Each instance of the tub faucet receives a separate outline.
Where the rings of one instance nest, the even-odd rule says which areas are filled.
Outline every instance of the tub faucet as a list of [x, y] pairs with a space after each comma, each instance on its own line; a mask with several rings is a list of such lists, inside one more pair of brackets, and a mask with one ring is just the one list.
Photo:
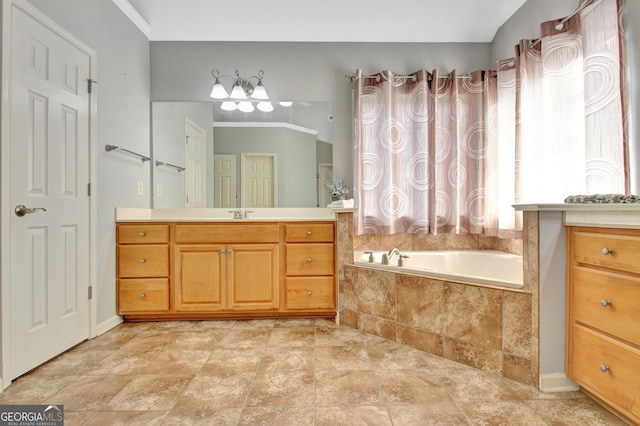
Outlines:
[[390, 261], [394, 255], [402, 256], [398, 248], [392, 248], [392, 249], [388, 251], [387, 256], [388, 257], [387, 260]]

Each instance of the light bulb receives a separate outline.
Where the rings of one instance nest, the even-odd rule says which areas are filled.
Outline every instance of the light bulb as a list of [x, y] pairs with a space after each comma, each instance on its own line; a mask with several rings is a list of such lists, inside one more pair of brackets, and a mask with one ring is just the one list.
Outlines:
[[260, 79], [258, 83], [256, 86], [253, 91], [251, 95], [252, 98], [263, 100], [267, 100], [268, 96], [266, 90], [263, 85], [261, 80]]
[[239, 82], [236, 82], [233, 87], [230, 96], [233, 99], [246, 100], [247, 98], [246, 94]]
[[235, 102], [227, 101], [225, 102], [223, 102], [221, 106], [221, 109], [227, 111], [233, 111], [239, 108]]
[[259, 102], [257, 105], [257, 109], [264, 112], [270, 112], [274, 110], [273, 105], [269, 102]]
[[238, 106], [238, 110], [239, 110], [246, 113], [253, 112], [254, 110], [254, 108], [251, 102], [239, 102]]
[[220, 83], [219, 79], [216, 78], [214, 85], [210, 94], [210, 97], [214, 99], [224, 99], [228, 97], [229, 96], [223, 85]]

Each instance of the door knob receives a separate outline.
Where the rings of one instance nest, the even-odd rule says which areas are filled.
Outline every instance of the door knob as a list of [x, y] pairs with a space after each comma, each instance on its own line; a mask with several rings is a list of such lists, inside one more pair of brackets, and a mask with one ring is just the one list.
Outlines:
[[39, 207], [33, 208], [29, 208], [21, 204], [15, 207], [15, 212], [16, 216], [21, 217], [25, 216], [27, 214], [36, 213], [34, 212], [41, 211], [46, 211], [46, 209], [44, 208]]

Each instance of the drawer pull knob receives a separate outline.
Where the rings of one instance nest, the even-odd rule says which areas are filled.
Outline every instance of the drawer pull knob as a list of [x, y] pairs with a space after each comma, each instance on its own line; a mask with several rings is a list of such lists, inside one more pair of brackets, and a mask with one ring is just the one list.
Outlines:
[[308, 257], [307, 262], [310, 262], [308, 263], [312, 262], [312, 258], [310, 257]]
[[139, 235], [140, 237], [144, 237], [145, 235], [145, 233], [144, 232], [140, 232]]
[[609, 371], [610, 370], [609, 366], [602, 364], [601, 363], [600, 368], [599, 366], [601, 372], [605, 373]]
[[232, 249], [228, 249], [227, 252], [229, 253], [233, 253], [233, 250]]
[[613, 250], [605, 247], [605, 248], [602, 249], [602, 254], [604, 255], [608, 255], [613, 253]]
[[604, 299], [600, 301], [601, 306], [606, 307], [607, 307], [612, 304], [610, 300], [606, 300]]
[[142, 292], [139, 296], [140, 298], [144, 298], [145, 296], [144, 292], [143, 294]]
[[227, 252], [226, 251], [225, 249], [221, 249], [220, 252], [221, 253], [223, 254]]
[[139, 262], [140, 263], [142, 264], [145, 263], [145, 259], [140, 259]]
[[306, 234], [309, 236], [313, 235], [312, 234], [312, 232], [310, 229], [309, 232], [308, 230]]
[[308, 291], [307, 294], [308, 296], [312, 296], [313, 294], [313, 292], [312, 291]]

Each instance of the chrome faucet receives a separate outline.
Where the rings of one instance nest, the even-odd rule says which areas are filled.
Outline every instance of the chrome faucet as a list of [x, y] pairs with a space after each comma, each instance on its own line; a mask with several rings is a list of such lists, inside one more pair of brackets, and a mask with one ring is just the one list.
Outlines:
[[237, 209], [235, 210], [231, 210], [227, 212], [232, 213], [233, 213], [233, 218], [236, 219], [243, 219], [243, 213], [241, 209]]
[[388, 260], [390, 261], [394, 255], [402, 256], [398, 248], [392, 248], [392, 249], [388, 251], [387, 256], [388, 254]]

